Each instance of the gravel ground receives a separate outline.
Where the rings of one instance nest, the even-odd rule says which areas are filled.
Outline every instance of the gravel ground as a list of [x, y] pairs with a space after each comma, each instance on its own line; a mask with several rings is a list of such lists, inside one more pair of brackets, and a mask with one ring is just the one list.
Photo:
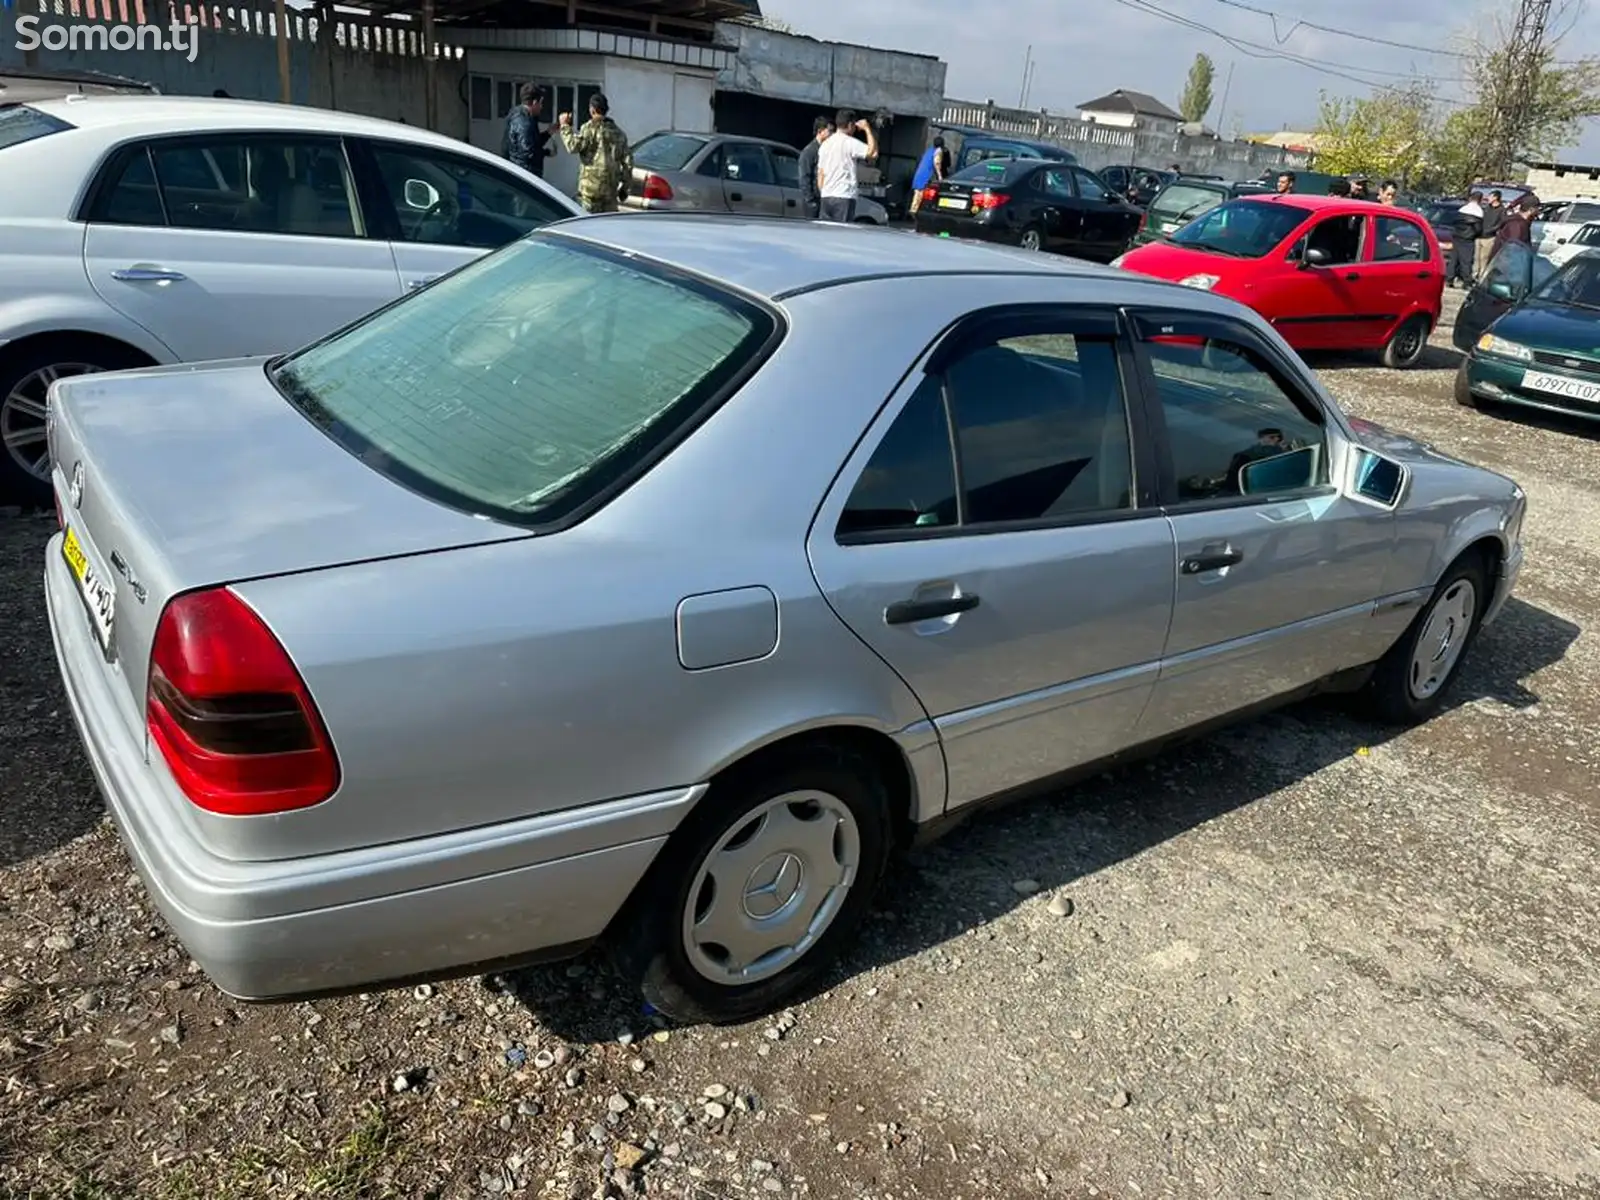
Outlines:
[[1292, 709], [1049, 800], [988, 815], [909, 861], [832, 990], [777, 1020], [735, 1030], [658, 1029], [594, 960], [525, 974], [301, 1005], [241, 1007], [212, 990], [152, 911], [108, 827], [63, 708], [39, 597], [39, 554], [49, 521], [0, 520], [0, 780], [0, 1196], [208, 1198], [647, 1194], [695, 1200], [749, 1195], [960, 1200], [988, 1197], [1571, 1197], [1600, 1195], [1600, 809], [1593, 781], [1600, 720], [1596, 585], [1600, 580], [1600, 446], [1586, 427], [1472, 413], [1449, 402], [1453, 356], [1441, 336], [1426, 370], [1400, 374], [1348, 359], [1315, 363], [1349, 409], [1516, 476], [1530, 493], [1529, 555], [1517, 601], [1479, 643], [1449, 712], [1397, 738], [1324, 704]]

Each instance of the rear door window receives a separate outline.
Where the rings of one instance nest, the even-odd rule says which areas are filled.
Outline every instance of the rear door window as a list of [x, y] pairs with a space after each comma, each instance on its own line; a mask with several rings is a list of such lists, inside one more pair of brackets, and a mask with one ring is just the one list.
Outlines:
[[389, 478], [452, 507], [516, 524], [542, 526], [558, 520], [624, 482], [697, 421], [761, 355], [777, 329], [771, 312], [739, 296], [666, 270], [536, 233], [439, 280], [405, 303], [387, 308], [273, 366], [272, 377], [291, 402], [346, 449]]
[[1379, 262], [1406, 262], [1425, 261], [1428, 256], [1428, 249], [1421, 228], [1412, 222], [1402, 218], [1385, 216], [1377, 218], [1376, 225], [1374, 259]]

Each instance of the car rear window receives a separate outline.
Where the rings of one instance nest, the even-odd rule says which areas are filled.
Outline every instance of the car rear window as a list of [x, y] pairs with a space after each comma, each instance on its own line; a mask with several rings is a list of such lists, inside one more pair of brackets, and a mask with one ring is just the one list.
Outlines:
[[1038, 167], [1041, 160], [1033, 159], [994, 158], [981, 161], [958, 171], [950, 176], [951, 181], [990, 186], [1005, 186]]
[[1152, 201], [1148, 210], [1152, 216], [1158, 215], [1169, 220], [1186, 220], [1224, 201], [1228, 197], [1223, 187], [1209, 187], [1175, 183], [1163, 189]]
[[740, 296], [647, 262], [536, 233], [269, 367], [274, 380], [292, 404], [353, 454], [399, 483], [452, 507], [521, 525], [551, 525], [630, 479], [701, 418], [760, 357], [777, 328], [773, 314]]
[[0, 105], [0, 150], [51, 134], [74, 129], [70, 123], [27, 105]]
[[673, 171], [682, 170], [693, 156], [706, 145], [706, 138], [667, 133], [654, 135], [643, 140], [632, 150], [633, 164], [641, 167]]

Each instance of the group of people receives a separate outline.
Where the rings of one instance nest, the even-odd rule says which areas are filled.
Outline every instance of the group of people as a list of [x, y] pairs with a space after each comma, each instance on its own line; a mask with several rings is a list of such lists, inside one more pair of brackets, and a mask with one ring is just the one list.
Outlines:
[[543, 94], [535, 84], [522, 84], [517, 103], [507, 115], [501, 154], [514, 164], [541, 178], [555, 136], [559, 133], [561, 147], [579, 160], [578, 201], [588, 213], [616, 212], [626, 195], [632, 175], [631, 150], [627, 136], [609, 115], [609, 100], [599, 91], [590, 99], [587, 123], [575, 128], [572, 113], [560, 113], [556, 127], [542, 126]]
[[799, 185], [803, 205], [809, 219], [843, 223], [853, 223], [860, 194], [859, 165], [878, 156], [879, 147], [872, 123], [842, 108], [833, 117], [819, 116], [814, 120], [813, 137], [801, 151], [799, 161]]
[[1452, 230], [1452, 248], [1446, 276], [1449, 285], [1469, 288], [1486, 271], [1495, 254], [1507, 243], [1516, 242], [1532, 247], [1532, 226], [1540, 206], [1536, 197], [1529, 193], [1508, 207], [1500, 190], [1483, 191], [1475, 189], [1470, 192], [1467, 203], [1457, 212]]

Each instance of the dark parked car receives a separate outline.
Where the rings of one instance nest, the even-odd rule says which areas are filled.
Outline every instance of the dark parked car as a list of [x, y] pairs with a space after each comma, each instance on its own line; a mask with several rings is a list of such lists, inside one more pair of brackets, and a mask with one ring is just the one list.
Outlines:
[[[1458, 371], [1455, 387], [1456, 402], [1471, 408], [1484, 403], [1503, 403], [1600, 419], [1600, 250], [1585, 251], [1547, 275], [1538, 268], [1544, 261], [1518, 245], [1499, 252], [1479, 288], [1475, 288], [1457, 321], [1456, 344], [1467, 356]], [[1519, 293], [1525, 283], [1542, 274], [1544, 279]], [[1497, 306], [1503, 311], [1485, 322]], [[1481, 293], [1476, 307], [1471, 298]]]
[[1142, 245], [1165, 239], [1196, 217], [1224, 202], [1244, 196], [1262, 194], [1270, 190], [1266, 185], [1255, 181], [1233, 182], [1205, 177], [1178, 176], [1171, 181], [1149, 202], [1134, 239], [1134, 245]]
[[935, 125], [930, 132], [944, 136], [950, 150], [955, 171], [992, 159], [1016, 158], [1054, 161], [1074, 164], [1078, 161], [1075, 155], [1059, 146], [1049, 143], [972, 127], [951, 125]]
[[925, 190], [915, 223], [919, 232], [1001, 243], [1033, 250], [1052, 250], [1107, 263], [1126, 248], [1140, 221], [1140, 212], [1107, 189], [1096, 174], [1071, 163], [1001, 158], [957, 171], [948, 179]]
[[1415, 209], [1431, 226], [1443, 252], [1448, 254], [1453, 244], [1454, 232], [1460, 210], [1466, 203], [1465, 198], [1453, 198], [1449, 199], [1435, 199], [1417, 205]]
[[1131, 166], [1113, 165], [1097, 172], [1110, 190], [1117, 193], [1139, 208], [1146, 208], [1163, 187], [1179, 176], [1176, 172]]

